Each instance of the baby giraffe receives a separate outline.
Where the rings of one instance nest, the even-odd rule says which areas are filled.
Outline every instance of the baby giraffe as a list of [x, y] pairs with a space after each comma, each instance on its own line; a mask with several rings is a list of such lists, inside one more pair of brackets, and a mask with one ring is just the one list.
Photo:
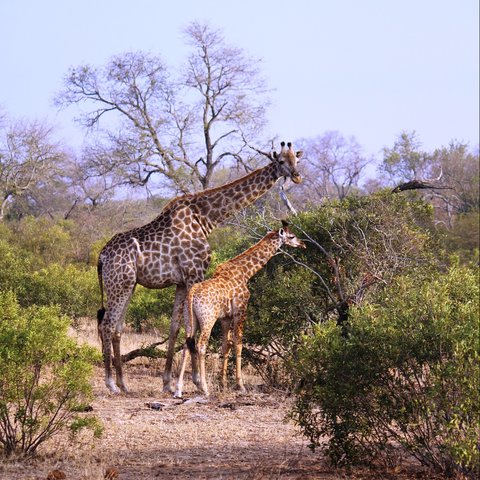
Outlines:
[[[228, 355], [233, 343], [235, 347], [236, 365], [236, 380], [237, 386], [241, 391], [245, 392], [241, 370], [242, 335], [250, 294], [247, 284], [248, 280], [263, 267], [282, 245], [305, 248], [305, 244], [289, 229], [287, 222], [282, 221], [283, 228], [269, 233], [256, 244], [236, 257], [218, 266], [210, 279], [194, 284], [189, 291], [184, 306], [184, 315], [186, 335], [186, 342], [183, 348], [183, 356], [175, 396], [182, 397], [183, 379], [187, 361], [188, 350], [192, 358], [192, 379], [201, 392], [208, 396], [205, 369], [205, 357], [208, 341], [213, 327], [217, 319], [221, 320], [223, 338], [222, 345], [223, 362], [222, 369], [222, 386], [226, 385]], [[199, 331], [197, 343], [194, 336], [198, 327]], [[200, 371], [198, 375], [198, 364]]]

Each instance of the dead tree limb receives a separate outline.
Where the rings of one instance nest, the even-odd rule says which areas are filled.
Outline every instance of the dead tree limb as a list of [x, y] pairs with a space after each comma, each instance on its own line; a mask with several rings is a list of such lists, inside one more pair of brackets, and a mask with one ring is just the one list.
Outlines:
[[[121, 355], [122, 364], [139, 357], [144, 357], [152, 359], [162, 358], [166, 358], [166, 351], [157, 349], [156, 347], [162, 344], [166, 343], [167, 339], [161, 341], [150, 344], [133, 350], [125, 354]], [[183, 345], [178, 347], [174, 350], [177, 352], [183, 349]]]
[[436, 186], [432, 184], [422, 180], [412, 180], [398, 185], [394, 188], [393, 188], [391, 193], [397, 193], [403, 191], [409, 190], [426, 189], [438, 190], [445, 189], [453, 189], [453, 187], [447, 186]]

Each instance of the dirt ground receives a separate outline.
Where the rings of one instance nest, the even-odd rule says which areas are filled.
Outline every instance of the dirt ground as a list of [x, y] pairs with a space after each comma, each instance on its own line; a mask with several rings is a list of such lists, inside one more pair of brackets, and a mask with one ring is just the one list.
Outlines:
[[118, 475], [109, 478], [118, 480], [163, 479], [314, 479], [327, 480], [350, 479], [386, 479], [433, 478], [419, 471], [400, 468], [393, 472], [373, 472], [365, 470], [341, 471], [332, 469], [320, 452], [313, 453], [308, 447], [308, 442], [299, 432], [293, 424], [285, 419], [291, 400], [279, 392], [265, 391], [258, 378], [245, 376], [249, 392], [243, 396], [233, 391], [224, 393], [212, 388], [213, 392], [208, 400], [197, 395], [191, 382], [186, 382], [184, 399], [175, 399], [170, 395], [162, 393], [162, 361], [134, 362], [125, 366], [125, 377], [132, 393], [112, 396], [104, 386], [102, 369], [96, 369], [94, 383], [95, 400], [91, 404], [93, 411], [84, 415], [96, 415], [104, 425], [104, 433], [100, 439], [94, 439], [90, 432], [85, 432], [73, 439], [67, 435], [56, 437], [42, 447], [35, 458], [28, 461], [16, 460], [0, 461], [0, 480], [44, 480], [55, 469], [64, 473], [67, 480], [102, 480], [108, 468], [114, 468]]

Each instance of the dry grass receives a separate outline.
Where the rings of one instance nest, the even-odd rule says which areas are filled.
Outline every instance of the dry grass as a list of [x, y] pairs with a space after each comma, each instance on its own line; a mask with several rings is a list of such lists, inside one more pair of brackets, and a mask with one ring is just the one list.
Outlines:
[[[162, 392], [161, 374], [163, 370], [163, 361], [137, 359], [125, 366], [126, 379], [131, 390], [130, 394], [114, 396], [108, 393], [103, 383], [103, 372], [100, 367], [95, 371], [93, 413], [103, 421], [105, 429], [103, 437], [97, 441], [87, 432], [74, 439], [67, 436], [58, 437], [43, 446], [36, 458], [28, 461], [12, 460], [0, 462], [0, 479], [5, 480], [45, 480], [50, 472], [56, 469], [65, 473], [67, 479], [86, 480], [103, 480], [106, 470], [113, 467], [118, 472], [118, 480], [161, 479], [290, 479], [391, 478], [399, 479], [414, 478], [401, 471], [380, 475], [359, 471], [347, 474], [330, 469], [319, 453], [314, 454], [308, 449], [306, 440], [300, 436], [293, 425], [284, 421], [290, 400], [277, 394], [262, 393], [258, 378], [246, 375], [246, 383], [250, 385], [249, 393], [241, 396], [232, 391], [224, 393], [214, 387], [208, 402], [197, 396], [191, 383], [186, 382], [185, 403]], [[122, 340], [123, 352], [136, 348], [141, 344], [154, 342], [152, 337], [126, 333]], [[94, 322], [73, 333], [81, 340], [98, 346]], [[210, 360], [211, 386], [216, 385], [213, 374], [218, 367], [218, 361]], [[158, 411], [147, 405], [157, 401], [163, 405]]]

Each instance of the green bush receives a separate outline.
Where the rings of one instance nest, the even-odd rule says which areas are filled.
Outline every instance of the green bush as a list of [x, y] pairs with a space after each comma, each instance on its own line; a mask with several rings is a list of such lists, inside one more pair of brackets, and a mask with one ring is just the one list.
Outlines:
[[429, 223], [431, 208], [422, 201], [412, 201], [385, 191], [366, 197], [348, 197], [341, 201], [328, 201], [317, 209], [300, 214], [291, 220], [292, 228], [305, 242], [308, 247], [304, 250], [285, 249], [290, 255], [276, 255], [250, 282], [251, 295], [248, 320], [245, 330], [245, 359], [253, 362], [266, 381], [279, 386], [283, 375], [281, 371], [282, 360], [294, 351], [301, 335], [311, 331], [315, 325], [332, 320], [343, 323], [347, 328], [349, 306], [364, 302], [378, 290], [391, 282], [394, 277], [417, 266], [434, 264], [431, 246], [433, 242], [429, 231], [425, 228]]
[[423, 464], [449, 475], [460, 473], [473, 478], [480, 468], [480, 453], [478, 447], [480, 416], [479, 377], [479, 335], [478, 324], [479, 302], [478, 270], [453, 266], [447, 273], [422, 276], [418, 273], [395, 280], [391, 286], [377, 296], [376, 302], [352, 309], [348, 339], [342, 337], [338, 326], [332, 321], [317, 326], [313, 335], [306, 336], [290, 365], [290, 370], [297, 394], [295, 405], [291, 414], [311, 443], [311, 447], [324, 446], [334, 464], [381, 461], [392, 464], [398, 457], [397, 444]]
[[65, 265], [52, 263], [42, 268], [38, 267], [39, 262], [32, 253], [21, 248], [9, 240], [0, 238], [0, 291], [14, 291], [21, 306], [25, 307], [33, 305], [59, 305], [61, 312], [75, 318], [83, 316], [91, 316], [97, 311], [100, 299], [96, 270], [94, 267], [84, 267], [73, 264]]
[[25, 282], [29, 274], [32, 270], [32, 264], [33, 260], [31, 255], [15, 246], [11, 245], [7, 240], [0, 238], [0, 289], [5, 290], [11, 290], [20, 296], [24, 294], [26, 286]]
[[71, 221], [55, 221], [45, 217], [37, 218], [29, 216], [12, 225], [12, 230], [15, 237], [15, 244], [24, 250], [33, 254], [38, 266], [45, 266], [51, 263], [55, 263], [66, 264], [74, 258], [75, 254], [73, 246], [74, 242], [71, 233], [73, 225]]
[[313, 292], [315, 281], [313, 274], [306, 269], [287, 265], [285, 258], [277, 258], [270, 261], [276, 264], [261, 271], [250, 281], [251, 298], [248, 308], [248, 320], [245, 327], [244, 335], [248, 342], [243, 354], [246, 362], [252, 364], [266, 384], [280, 388], [287, 388], [288, 384], [284, 363], [300, 341], [302, 335], [311, 329], [312, 323], [316, 321], [319, 309], [318, 299]]
[[[30, 307], [22, 310], [11, 291], [0, 295], [0, 446], [6, 456], [14, 453], [33, 454], [41, 444], [61, 430], [70, 426], [75, 428], [82, 424], [82, 417], [77, 411], [79, 406], [91, 399], [91, 387], [89, 382], [93, 369], [92, 362], [98, 360], [98, 353], [91, 347], [77, 345], [75, 341], [67, 335], [69, 323], [68, 319], [59, 315], [58, 307]], [[88, 425], [93, 426], [91, 420]]]
[[168, 336], [169, 332], [170, 321], [172, 313], [175, 294], [175, 287], [157, 290], [155, 289], [148, 289], [141, 286], [137, 285], [126, 315], [126, 323], [132, 326], [136, 332], [148, 331], [153, 329], [157, 330], [159, 334]]
[[92, 316], [100, 304], [100, 297], [96, 269], [79, 267], [72, 264], [65, 266], [57, 264], [51, 264], [44, 268], [33, 272], [23, 280], [24, 287], [19, 297], [20, 303], [25, 306], [34, 305], [58, 305], [62, 314], [66, 314], [74, 319], [84, 316]]
[[479, 211], [474, 211], [455, 216], [455, 221], [452, 228], [448, 229], [440, 225], [437, 227], [443, 236], [442, 240], [447, 250], [452, 253], [458, 255], [463, 263], [479, 263], [479, 257], [480, 234], [479, 215]]

